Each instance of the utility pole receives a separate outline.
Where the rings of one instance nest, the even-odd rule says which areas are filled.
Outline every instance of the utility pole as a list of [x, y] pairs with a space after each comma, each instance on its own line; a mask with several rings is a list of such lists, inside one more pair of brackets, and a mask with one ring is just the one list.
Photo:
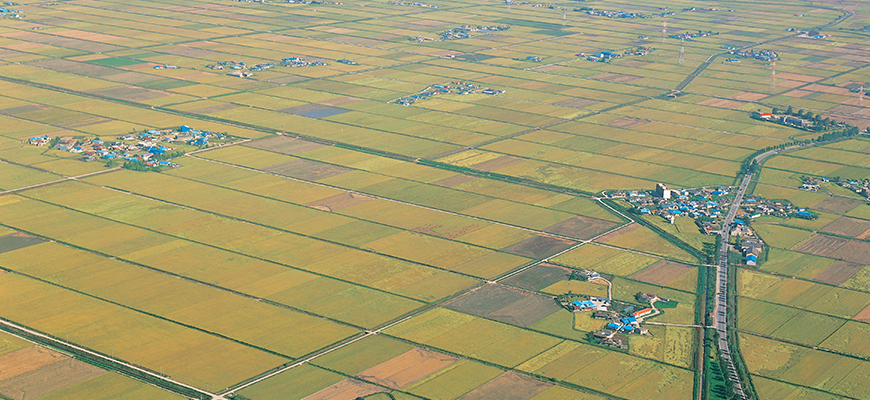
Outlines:
[[665, 44], [666, 42], [666, 32], [667, 24], [666, 17], [663, 17], [662, 27], [663, 25], [662, 34], [662, 44]]
[[773, 61], [771, 65], [771, 76], [770, 91], [772, 94], [775, 90], [775, 61]]
[[685, 40], [684, 36], [681, 36], [681, 41], [679, 55], [678, 63], [679, 65], [683, 65], [684, 61], [684, 40]]

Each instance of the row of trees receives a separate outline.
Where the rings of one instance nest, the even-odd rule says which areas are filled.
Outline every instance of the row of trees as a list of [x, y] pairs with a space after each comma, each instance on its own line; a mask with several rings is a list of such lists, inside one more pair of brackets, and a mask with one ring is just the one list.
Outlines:
[[[797, 112], [790, 106], [787, 110], [783, 111], [776, 108], [771, 109], [771, 113], [778, 115], [791, 116], [812, 121], [812, 125], [806, 128], [806, 129], [817, 132], [829, 130], [838, 126], [838, 122], [828, 117], [822, 118], [820, 114], [815, 114], [809, 111], [799, 110]], [[761, 113], [756, 111], [751, 113], [750, 117], [757, 120], [768, 120], [761, 117]], [[785, 117], [778, 117], [780, 118], [769, 120], [784, 125], [785, 125]]]

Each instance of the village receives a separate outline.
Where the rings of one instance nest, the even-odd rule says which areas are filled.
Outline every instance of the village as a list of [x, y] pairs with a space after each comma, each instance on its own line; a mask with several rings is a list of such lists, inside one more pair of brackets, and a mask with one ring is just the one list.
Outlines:
[[[642, 308], [629, 303], [614, 300], [609, 297], [580, 296], [564, 295], [557, 298], [561, 306], [575, 313], [589, 312], [591, 318], [608, 321], [603, 328], [590, 334], [590, 340], [594, 343], [628, 350], [627, 335], [633, 334], [651, 336], [649, 329], [641, 325], [647, 319], [662, 313], [655, 306], [655, 302], [670, 303], [669, 299], [660, 297], [655, 294], [645, 293], [637, 293], [635, 297], [638, 302], [650, 305]], [[578, 270], [571, 274], [571, 279], [579, 279], [596, 283], [603, 283], [611, 287], [610, 283], [596, 271], [586, 270]], [[612, 292], [608, 290], [608, 296]], [[616, 309], [621, 311], [611, 310]]]
[[832, 183], [842, 187], [864, 197], [866, 200], [870, 201], [870, 180], [866, 179], [855, 179], [838, 177], [834, 178], [823, 178], [808, 176], [802, 176], [802, 184], [799, 189], [816, 192], [825, 189], [821, 186], [825, 183]]
[[139, 133], [133, 133], [121, 136], [113, 141], [105, 141], [98, 138], [75, 138], [70, 136], [53, 138], [47, 135], [31, 137], [28, 142], [30, 145], [52, 147], [56, 150], [82, 155], [82, 160], [88, 162], [100, 159], [109, 162], [119, 161], [140, 164], [145, 167], [176, 167], [178, 165], [165, 159], [177, 154], [178, 149], [169, 145], [184, 145], [198, 147], [209, 147], [212, 141], [224, 141], [228, 139], [225, 134], [197, 130], [185, 125], [178, 128], [159, 130], [149, 130]]
[[452, 40], [465, 39], [473, 37], [472, 33], [487, 33], [505, 31], [511, 28], [507, 25], [491, 26], [478, 26], [474, 27], [466, 24], [459, 27], [447, 30], [438, 34], [442, 40]]
[[456, 94], [463, 95], [479, 93], [489, 95], [498, 95], [506, 92], [503, 90], [487, 88], [483, 88], [479, 85], [471, 83], [459, 81], [454, 81], [447, 84], [437, 84], [430, 86], [418, 93], [402, 97], [388, 102], [407, 106], [421, 100], [427, 100], [431, 97], [441, 94]]

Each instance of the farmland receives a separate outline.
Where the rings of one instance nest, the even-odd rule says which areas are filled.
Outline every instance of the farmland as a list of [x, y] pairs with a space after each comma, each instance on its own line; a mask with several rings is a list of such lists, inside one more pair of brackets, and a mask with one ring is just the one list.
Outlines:
[[[700, 356], [708, 267], [704, 252], [719, 242], [692, 218], [668, 219], [617, 208], [607, 192], [644, 193], [661, 183], [675, 189], [729, 190], [756, 151], [832, 133], [840, 122], [867, 128], [860, 83], [869, 81], [866, 36], [870, 7], [861, 3], [669, 3], [667, 9], [651, 2], [556, 4], [454, 0], [426, 4], [396, 1], [88, 1], [40, 2], [25, 0], [0, 11], [0, 251], [0, 355], [0, 395], [10, 398], [226, 398], [265, 400], [276, 398], [467, 399], [690, 399], [704, 392]], [[870, 177], [870, 141], [862, 137], [784, 152], [766, 159], [752, 188], [755, 194], [810, 210], [815, 219], [764, 215], [751, 224], [766, 246], [757, 266], [736, 269], [736, 320], [748, 370], [761, 398], [842, 396], [867, 397], [858, 388], [866, 374], [866, 327], [870, 317], [870, 212], [862, 194], [831, 179], [862, 180]], [[609, 346], [594, 338], [609, 323], [651, 304], [656, 310], [645, 334], [618, 334], [624, 346]], [[831, 130], [822, 132], [749, 116], [777, 108]], [[597, 318], [565, 304], [594, 297], [617, 315]], [[736, 53], [749, 49], [777, 53], [775, 75], [770, 60]], [[799, 189], [805, 177], [827, 180], [816, 191]], [[834, 366], [805, 381], [818, 365]]]

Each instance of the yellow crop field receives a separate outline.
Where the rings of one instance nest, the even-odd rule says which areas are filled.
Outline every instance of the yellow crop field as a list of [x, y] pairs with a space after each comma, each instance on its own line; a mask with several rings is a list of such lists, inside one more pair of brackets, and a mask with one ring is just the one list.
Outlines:
[[[114, 353], [118, 358], [158, 371], [162, 369], [168, 375], [183, 382], [198, 384], [207, 380], [219, 386], [228, 386], [281, 364], [288, 360], [246, 346], [97, 300], [13, 274], [0, 274], [1, 297], [0, 312], [13, 321], [27, 321], [28, 325], [63, 339], [69, 334], [69, 341], [110, 354]], [[220, 364], [228, 356], [243, 364], [233, 369], [223, 368]], [[23, 295], [28, 297], [29, 301], [14, 301], [10, 300]]]
[[622, 276], [627, 276], [657, 262], [659, 259], [652, 257], [603, 246], [588, 244], [579, 247], [553, 259], [554, 262], [580, 269], [587, 269], [594, 270], [601, 273], [612, 274]]

